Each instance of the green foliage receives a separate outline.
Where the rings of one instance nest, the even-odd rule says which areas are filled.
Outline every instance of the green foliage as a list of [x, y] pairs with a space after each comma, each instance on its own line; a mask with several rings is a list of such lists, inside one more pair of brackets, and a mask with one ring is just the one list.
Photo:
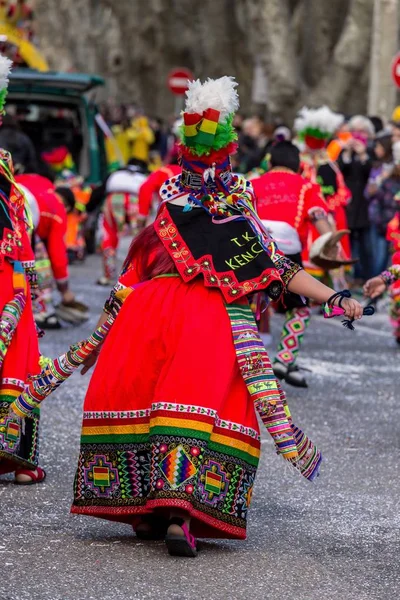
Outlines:
[[[232, 112], [223, 123], [218, 123], [212, 147], [206, 145], [196, 144], [190, 147], [191, 152], [199, 156], [208, 155], [213, 151], [217, 151], [227, 146], [232, 142], [237, 141], [237, 134], [233, 126], [233, 121], [234, 115]], [[181, 138], [184, 145], [186, 145], [186, 142], [184, 130], [184, 124], [181, 127]]]

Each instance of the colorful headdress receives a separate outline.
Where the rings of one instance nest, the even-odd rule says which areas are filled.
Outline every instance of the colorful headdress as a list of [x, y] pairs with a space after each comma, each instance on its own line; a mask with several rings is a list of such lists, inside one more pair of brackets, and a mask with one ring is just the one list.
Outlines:
[[[255, 198], [251, 183], [242, 176], [231, 171], [230, 154], [235, 152], [237, 135], [233, 126], [234, 113], [240, 105], [236, 89], [237, 85], [233, 77], [225, 76], [217, 80], [207, 79], [203, 84], [198, 80], [189, 83], [185, 109], [183, 113], [182, 138], [180, 149], [182, 173], [166, 181], [159, 191], [162, 201], [155, 225], [157, 231], [165, 227], [166, 220], [162, 216], [167, 210], [164, 204], [184, 199], [186, 203], [183, 208], [183, 221], [192, 217], [188, 214], [196, 207], [202, 208], [213, 219], [203, 218], [204, 224], [219, 251], [219, 261], [224, 253], [228, 257], [235, 235], [228, 232], [237, 226], [250, 240], [257, 239], [261, 248], [259, 258], [266, 261], [262, 269], [275, 277], [276, 272], [271, 256], [275, 256], [276, 246], [257, 215], [255, 208]], [[204, 250], [204, 230], [198, 227], [192, 227], [193, 233], [189, 246], [193, 257]], [[239, 291], [232, 282], [230, 298], [236, 297]], [[220, 276], [215, 274], [209, 280], [212, 285], [217, 285]], [[232, 280], [237, 283], [242, 275], [236, 269]], [[182, 226], [180, 213], [176, 218], [175, 224], [178, 229]], [[196, 270], [191, 268], [187, 272], [189, 279], [196, 275]], [[282, 290], [279, 280], [275, 291], [278, 297]], [[230, 228], [217, 227], [227, 222], [232, 223]], [[222, 260], [221, 267], [235, 269]], [[248, 284], [249, 271], [243, 274]], [[197, 225], [199, 212], [194, 210]], [[273, 294], [271, 286], [268, 294]], [[224, 281], [232, 281], [226, 277]]]
[[72, 155], [66, 146], [61, 146], [51, 150], [47, 152], [43, 152], [41, 156], [46, 163], [48, 163], [55, 173], [58, 174], [66, 169], [70, 171], [76, 171], [76, 170]]
[[320, 149], [324, 147], [328, 139], [332, 137], [335, 132], [344, 123], [344, 116], [333, 112], [327, 106], [323, 106], [317, 109], [311, 109], [304, 107], [300, 110], [297, 117], [294, 122], [294, 128], [301, 140], [303, 140], [310, 149]]
[[0, 115], [4, 113], [4, 108], [7, 94], [8, 90], [9, 76], [11, 69], [12, 65], [12, 61], [6, 57], [0, 54]]
[[187, 98], [185, 110], [183, 114], [182, 144], [184, 154], [187, 149], [191, 155], [202, 157], [207, 157], [212, 161], [220, 158], [221, 154], [228, 154], [234, 151], [233, 143], [237, 140], [237, 135], [233, 127], [233, 117], [240, 104], [236, 89], [237, 85], [233, 77], [224, 76], [216, 80], [208, 79], [203, 83], [198, 80], [189, 83], [189, 88], [186, 94]]

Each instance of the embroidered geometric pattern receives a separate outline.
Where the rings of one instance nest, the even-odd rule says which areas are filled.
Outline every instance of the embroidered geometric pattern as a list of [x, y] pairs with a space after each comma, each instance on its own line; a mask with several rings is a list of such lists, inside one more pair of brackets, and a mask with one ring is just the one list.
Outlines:
[[267, 288], [272, 281], [281, 279], [277, 269], [270, 269], [251, 281], [239, 282], [232, 271], [221, 272], [217, 275], [211, 255], [205, 255], [198, 260], [196, 260], [185, 243], [167, 210], [165, 209], [161, 211], [154, 224], [156, 232], [171, 256], [180, 275], [185, 282], [189, 281], [200, 274], [204, 275], [204, 282], [207, 287], [218, 287], [224, 296], [226, 301], [231, 302], [235, 299], [245, 295], [259, 291]]
[[276, 358], [280, 362], [286, 365], [291, 365], [295, 363], [303, 338], [305, 331], [309, 325], [311, 314], [308, 307], [301, 308], [297, 308], [286, 312], [284, 324], [282, 330], [281, 337]]
[[14, 414], [11, 418], [9, 411], [10, 404], [18, 397], [22, 389], [23, 385], [21, 381], [13, 378], [4, 378], [0, 390], [0, 458], [13, 459], [20, 467], [31, 468], [36, 468], [38, 463], [39, 447], [38, 443], [39, 425], [39, 418], [40, 414], [38, 409], [34, 410], [29, 417], [25, 419], [22, 426], [22, 420]]
[[183, 446], [179, 445], [166, 455], [164, 459], [160, 462], [159, 466], [165, 477], [173, 490], [183, 483], [184, 483], [196, 473], [197, 469], [185, 451]]
[[225, 496], [228, 488], [228, 477], [221, 467], [221, 465], [214, 461], [210, 460], [203, 464], [203, 467], [201, 471], [199, 487], [200, 491], [203, 495], [204, 501], [210, 504], [216, 504], [216, 502], [220, 501], [221, 497]]
[[88, 466], [84, 468], [84, 476], [85, 482], [89, 488], [97, 492], [98, 496], [109, 496], [119, 483], [118, 470], [109, 462], [105, 456], [95, 456], [93, 461], [89, 462]]
[[71, 512], [106, 516], [126, 514], [128, 522], [132, 515], [147, 512], [156, 507], [175, 507], [201, 513], [203, 521], [233, 537], [245, 537], [247, 511], [251, 495], [245, 495], [245, 490], [253, 486], [260, 453], [259, 433], [253, 429], [218, 418], [215, 410], [190, 405], [156, 402], [150, 410], [103, 412], [87, 411], [84, 416], [80, 453], [74, 487], [74, 503]]

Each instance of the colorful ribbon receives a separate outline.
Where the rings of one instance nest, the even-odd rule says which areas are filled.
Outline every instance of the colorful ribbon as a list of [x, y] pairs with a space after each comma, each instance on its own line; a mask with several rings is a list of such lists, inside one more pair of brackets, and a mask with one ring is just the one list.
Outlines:
[[187, 146], [191, 147], [198, 144], [212, 147], [216, 133], [220, 114], [220, 112], [214, 109], [209, 108], [202, 113], [204, 114], [194, 113], [183, 113], [185, 141]]

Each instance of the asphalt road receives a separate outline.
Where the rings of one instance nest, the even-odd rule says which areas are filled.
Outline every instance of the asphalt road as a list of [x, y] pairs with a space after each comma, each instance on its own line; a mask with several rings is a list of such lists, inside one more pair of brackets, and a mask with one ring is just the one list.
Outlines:
[[[129, 526], [69, 514], [74, 472], [78, 453], [82, 404], [88, 380], [76, 374], [55, 394], [47, 400], [42, 412], [41, 457], [49, 477], [43, 485], [20, 488], [13, 485], [9, 477], [2, 478], [0, 484], [0, 557], [1, 573], [0, 596], [1, 600], [170, 600], [382, 600], [400, 598], [399, 535], [400, 383], [400, 352], [393, 343], [384, 308], [379, 314], [360, 323], [355, 333], [316, 317], [311, 324], [300, 363], [310, 368], [308, 390], [287, 389], [290, 405], [296, 420], [322, 448], [325, 458], [320, 479], [312, 484], [302, 479], [274, 453], [270, 440], [264, 435], [263, 454], [254, 493], [247, 542], [205, 541], [197, 559], [189, 560], [168, 557], [162, 542], [143, 543], [136, 540]], [[71, 343], [85, 337], [95, 326], [106, 292], [93, 284], [100, 271], [100, 258], [91, 256], [84, 265], [71, 268], [73, 285], [79, 297], [89, 303], [92, 311], [90, 321], [79, 329], [69, 328], [47, 334], [42, 344], [43, 354], [56, 356]], [[273, 327], [275, 339], [282, 317], [275, 317]]]

